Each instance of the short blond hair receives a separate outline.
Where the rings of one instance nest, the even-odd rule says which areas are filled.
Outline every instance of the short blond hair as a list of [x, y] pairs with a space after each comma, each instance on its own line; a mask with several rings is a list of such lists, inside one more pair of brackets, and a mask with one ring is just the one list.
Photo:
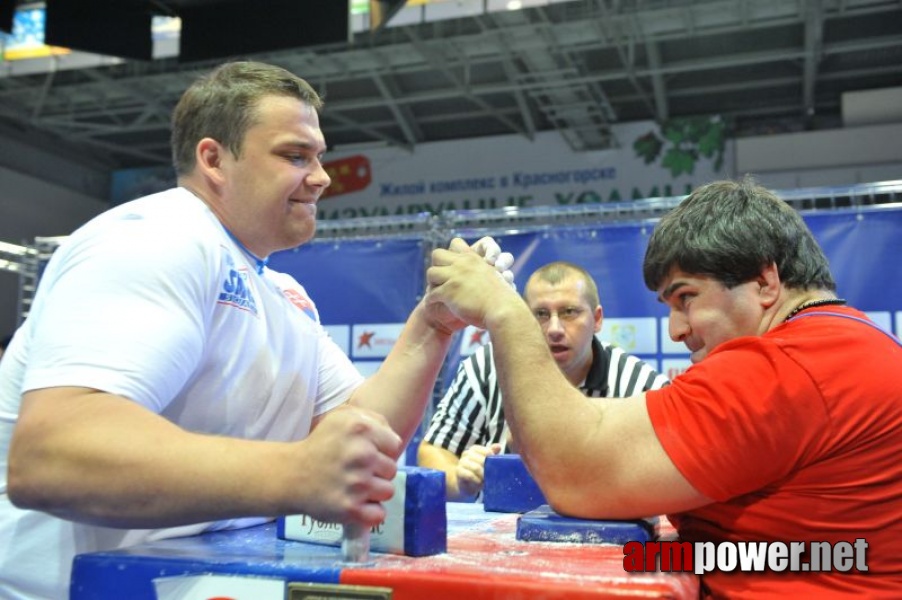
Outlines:
[[524, 289], [523, 296], [528, 302], [528, 295], [531, 284], [535, 281], [543, 281], [556, 286], [569, 277], [575, 277], [585, 282], [584, 298], [592, 309], [600, 305], [600, 299], [596, 283], [590, 274], [580, 266], [566, 261], [556, 261], [547, 264], [535, 270], [529, 278]]

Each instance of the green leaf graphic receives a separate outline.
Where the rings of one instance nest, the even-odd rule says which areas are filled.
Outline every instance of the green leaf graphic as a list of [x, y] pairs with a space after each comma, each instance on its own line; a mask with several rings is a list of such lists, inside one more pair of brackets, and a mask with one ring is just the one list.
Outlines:
[[637, 155], [644, 159], [645, 164], [649, 164], [657, 160], [663, 146], [662, 142], [654, 132], [650, 132], [634, 140], [633, 147]]
[[674, 178], [683, 173], [692, 175], [696, 163], [700, 157], [713, 160], [714, 171], [720, 171], [723, 165], [723, 157], [725, 146], [726, 127], [722, 119], [716, 117], [692, 117], [671, 119], [661, 124], [660, 131], [663, 140], [652, 131], [637, 138], [633, 145], [636, 155], [642, 158], [647, 165], [661, 157], [661, 166], [668, 169]]
[[683, 173], [690, 174], [693, 172], [696, 158], [692, 152], [673, 148], [666, 152], [662, 160], [662, 165], [670, 170], [672, 176], [675, 178]]

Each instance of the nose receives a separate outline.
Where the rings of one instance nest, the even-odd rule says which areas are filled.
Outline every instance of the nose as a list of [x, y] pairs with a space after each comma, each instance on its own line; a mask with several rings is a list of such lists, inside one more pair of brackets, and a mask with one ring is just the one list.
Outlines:
[[324, 191], [331, 183], [331, 178], [328, 173], [324, 168], [321, 162], [316, 161], [316, 166], [306, 178], [307, 185], [320, 188]]
[[552, 312], [548, 319], [546, 326], [546, 333], [551, 337], [559, 337], [565, 332], [561, 320], [556, 312]]
[[671, 311], [669, 316], [668, 331], [671, 339], [675, 342], [682, 342], [684, 338], [688, 335], [690, 330], [687, 319], [677, 311]]

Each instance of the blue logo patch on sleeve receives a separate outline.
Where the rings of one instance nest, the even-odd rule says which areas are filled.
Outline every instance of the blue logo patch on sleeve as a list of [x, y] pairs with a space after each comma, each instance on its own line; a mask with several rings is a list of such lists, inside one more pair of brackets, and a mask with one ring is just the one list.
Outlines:
[[248, 272], [234, 269], [230, 269], [228, 276], [225, 280], [216, 303], [232, 306], [249, 312], [256, 316], [257, 314], [257, 305], [249, 286], [247, 282]]

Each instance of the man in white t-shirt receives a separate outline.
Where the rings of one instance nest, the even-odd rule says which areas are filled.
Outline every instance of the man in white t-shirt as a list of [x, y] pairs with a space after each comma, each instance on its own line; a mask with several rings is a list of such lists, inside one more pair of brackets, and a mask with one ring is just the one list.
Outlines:
[[[306, 82], [281, 68], [254, 62], [227, 63], [190, 86], [174, 110], [171, 140], [179, 187], [113, 208], [77, 230], [58, 248], [44, 272], [29, 315], [0, 363], [0, 596], [7, 598], [66, 598], [72, 558], [79, 553], [127, 546], [145, 540], [255, 524], [278, 515], [304, 513], [321, 520], [371, 526], [381, 521], [400, 453], [418, 427], [454, 330], [463, 325], [444, 310], [417, 305], [381, 370], [365, 381], [321, 327], [315, 305], [297, 280], [266, 267], [269, 254], [303, 244], [314, 236], [317, 201], [331, 181], [321, 163], [326, 144], [317, 117], [323, 102]], [[511, 261], [488, 237], [474, 245], [502, 273]]]

